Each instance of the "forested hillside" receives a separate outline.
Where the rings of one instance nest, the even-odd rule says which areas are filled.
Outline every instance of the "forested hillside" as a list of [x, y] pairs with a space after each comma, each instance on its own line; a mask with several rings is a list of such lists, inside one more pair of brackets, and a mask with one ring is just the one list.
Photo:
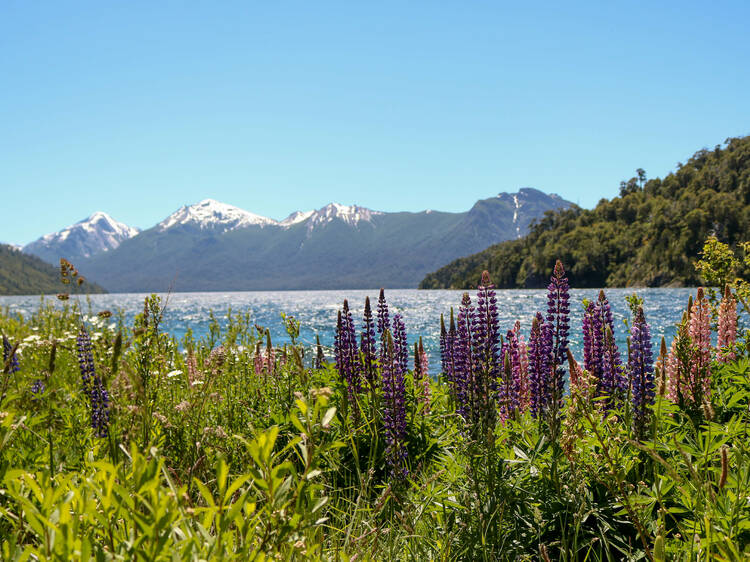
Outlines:
[[65, 286], [61, 284], [59, 269], [34, 256], [25, 254], [9, 245], [0, 244], [0, 295], [56, 294], [63, 292], [78, 292], [101, 293], [105, 291], [95, 284], [87, 283], [80, 287], [73, 284]]
[[479, 253], [456, 260], [425, 277], [419, 288], [466, 288], [476, 286], [482, 271], [486, 268], [499, 288], [545, 286], [556, 258], [560, 258], [569, 270], [572, 284], [582, 287], [693, 285], [700, 282], [693, 265], [707, 236], [712, 235], [734, 247], [738, 242], [750, 239], [750, 137], [729, 138], [723, 146], [696, 152], [690, 159], [664, 178], [647, 180], [644, 170], [638, 170], [636, 177], [620, 184], [620, 196], [610, 200], [602, 199], [592, 211], [576, 207], [546, 213], [543, 219], [533, 224], [528, 235], [520, 239], [494, 245]]

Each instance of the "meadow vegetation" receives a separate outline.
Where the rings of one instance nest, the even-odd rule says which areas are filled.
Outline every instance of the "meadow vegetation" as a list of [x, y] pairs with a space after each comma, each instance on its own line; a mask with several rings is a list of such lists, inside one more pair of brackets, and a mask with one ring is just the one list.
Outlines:
[[[474, 298], [468, 294], [442, 319], [442, 365], [430, 365], [420, 343], [409, 348], [403, 319], [390, 311], [383, 291], [374, 307], [367, 299], [360, 319], [345, 301], [338, 320], [334, 353], [299, 344], [299, 325], [293, 317], [285, 317], [290, 343], [280, 347], [246, 314], [230, 313], [224, 329], [216, 321], [204, 337], [176, 340], [159, 326], [166, 303], [150, 296], [131, 326], [117, 312], [92, 310], [88, 303], [71, 298], [57, 307], [45, 305], [29, 317], [0, 314], [4, 350], [0, 390], [0, 556], [5, 560], [550, 560], [743, 560], [750, 554], [750, 335], [736, 321], [748, 313], [748, 285], [735, 275], [742, 265], [727, 246], [709, 240], [704, 250], [701, 275], [723, 290], [698, 290], [684, 308], [675, 339], [652, 351], [648, 323], [637, 295], [630, 298], [629, 348], [618, 350], [606, 293], [593, 302], [569, 303], [566, 271], [558, 261], [549, 284], [549, 303], [529, 327], [498, 327], [493, 283], [486, 273]], [[570, 330], [584, 330], [584, 355], [576, 359], [567, 347]], [[569, 306], [585, 306], [583, 326], [569, 326]]]

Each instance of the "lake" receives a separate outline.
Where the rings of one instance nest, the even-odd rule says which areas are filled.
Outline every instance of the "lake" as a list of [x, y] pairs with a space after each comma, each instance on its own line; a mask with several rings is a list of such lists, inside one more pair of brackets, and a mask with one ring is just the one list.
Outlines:
[[[161, 295], [167, 302], [162, 329], [181, 339], [189, 328], [197, 338], [208, 332], [211, 310], [221, 325], [226, 324], [226, 315], [230, 307], [233, 312], [249, 312], [254, 323], [269, 328], [275, 345], [288, 341], [281, 316], [282, 312], [297, 318], [301, 324], [300, 338], [303, 343], [313, 345], [318, 334], [328, 354], [332, 355], [337, 312], [346, 297], [349, 301], [358, 330], [365, 298], [368, 294], [375, 310], [379, 290], [334, 290], [330, 291], [276, 291], [177, 293]], [[430, 371], [435, 375], [439, 361], [440, 314], [446, 314], [446, 324], [451, 306], [457, 311], [463, 291], [406, 289], [385, 291], [392, 315], [398, 311], [404, 318], [410, 343], [422, 336], [430, 361]], [[662, 335], [670, 342], [690, 294], [695, 294], [695, 289], [681, 288], [648, 288], [644, 289], [606, 289], [613, 310], [617, 340], [625, 358], [626, 330], [623, 321], [630, 316], [625, 297], [636, 292], [644, 299], [644, 310], [651, 329], [655, 355]], [[511, 329], [516, 320], [520, 320], [523, 332], [528, 336], [532, 319], [537, 310], [546, 312], [546, 290], [501, 290], [497, 293], [501, 332]], [[104, 294], [81, 298], [84, 311], [95, 313], [101, 310], [122, 311], [128, 323], [142, 310], [145, 294]], [[596, 299], [599, 289], [572, 289], [571, 294], [571, 348], [579, 360], [582, 352], [581, 322], [583, 298]], [[0, 306], [6, 313], [28, 315], [40, 306], [41, 296], [1, 296]], [[60, 304], [54, 297], [47, 297], [45, 301]]]

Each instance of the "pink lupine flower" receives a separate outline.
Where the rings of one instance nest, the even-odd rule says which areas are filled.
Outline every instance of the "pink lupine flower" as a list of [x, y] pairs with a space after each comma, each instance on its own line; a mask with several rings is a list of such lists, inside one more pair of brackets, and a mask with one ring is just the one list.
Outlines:
[[430, 412], [430, 391], [429, 366], [428, 357], [423, 346], [422, 338], [420, 337], [419, 343], [414, 345], [415, 359], [414, 377], [415, 387], [417, 387], [420, 393], [418, 400], [422, 407], [422, 413], [427, 416]]
[[690, 315], [689, 334], [694, 350], [690, 372], [690, 382], [694, 396], [701, 386], [703, 396], [708, 397], [710, 393], [710, 377], [711, 345], [710, 312], [708, 300], [704, 296], [703, 288], [699, 288]]
[[718, 332], [718, 343], [717, 347], [718, 355], [718, 360], [722, 362], [728, 362], [733, 361], [736, 357], [732, 347], [736, 340], [737, 326], [737, 302], [727, 285], [724, 296], [719, 307]]
[[529, 380], [529, 366], [527, 345], [524, 336], [520, 334], [520, 324], [518, 329], [519, 335], [519, 346], [520, 368], [520, 384], [519, 393], [520, 407], [521, 411], [526, 411], [529, 407], [530, 403]]

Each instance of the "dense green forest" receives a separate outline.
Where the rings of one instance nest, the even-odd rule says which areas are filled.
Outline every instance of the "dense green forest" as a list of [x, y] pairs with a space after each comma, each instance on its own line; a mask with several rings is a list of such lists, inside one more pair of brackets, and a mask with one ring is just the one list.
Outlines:
[[[58, 269], [36, 257], [25, 254], [9, 245], [0, 244], [0, 295], [56, 294], [63, 290], [63, 286], [60, 281], [60, 274]], [[101, 293], [105, 291], [96, 284], [87, 283], [80, 288], [72, 284], [66, 287], [66, 291], [75, 292]]]
[[733, 247], [750, 237], [750, 136], [728, 139], [723, 146], [698, 151], [690, 159], [664, 178], [647, 180], [645, 172], [639, 168], [636, 176], [620, 184], [620, 196], [610, 200], [602, 199], [592, 211], [578, 207], [546, 213], [543, 219], [532, 225], [529, 234], [523, 238], [494, 245], [479, 253], [459, 259], [428, 275], [420, 284], [420, 288], [464, 288], [476, 286], [482, 271], [488, 269], [498, 288], [543, 287], [551, 275], [551, 266], [557, 257], [572, 267], [569, 273], [572, 283], [579, 287], [662, 286], [694, 285], [700, 282], [694, 265], [706, 236], [713, 235]]

